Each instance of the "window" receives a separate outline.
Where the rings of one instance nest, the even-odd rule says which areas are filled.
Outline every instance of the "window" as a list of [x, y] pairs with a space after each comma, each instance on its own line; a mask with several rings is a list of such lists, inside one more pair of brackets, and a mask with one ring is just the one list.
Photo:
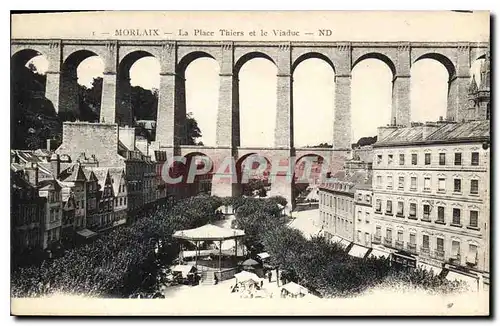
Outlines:
[[361, 218], [362, 214], [361, 210], [358, 210], [357, 214], [358, 218], [358, 221], [361, 221], [362, 217]]
[[478, 194], [478, 180], [471, 180], [470, 191], [471, 194]]
[[362, 201], [362, 196], [363, 198], [362, 194], [358, 194], [357, 199], [358, 201]]
[[416, 215], [416, 203], [410, 203], [410, 207], [409, 216], [411, 217], [415, 217]]
[[446, 163], [446, 153], [439, 153], [439, 165], [445, 165]]
[[382, 155], [377, 155], [377, 163], [379, 166], [382, 162]]
[[369, 223], [370, 216], [369, 212], [365, 212], [365, 219], [366, 223]]
[[429, 249], [429, 235], [424, 234], [422, 237], [422, 247], [426, 249]]
[[392, 189], [393, 185], [393, 180], [392, 176], [387, 176], [387, 189]]
[[431, 185], [431, 178], [429, 177], [425, 177], [424, 180], [424, 191], [430, 191]]
[[454, 258], [459, 258], [460, 254], [460, 243], [461, 242], [453, 240], [455, 241], [452, 241], [451, 256]]
[[381, 212], [381, 201], [380, 199], [376, 199], [376, 212]]
[[405, 163], [405, 156], [404, 154], [400, 154], [399, 157], [399, 165], [404, 165]]
[[440, 222], [444, 223], [445, 208], [441, 206], [440, 205], [437, 209], [437, 220], [435, 221]]
[[425, 162], [424, 161], [425, 165], [430, 165], [431, 163], [431, 154], [429, 153], [425, 153], [425, 158], [424, 156]]
[[417, 178], [415, 177], [411, 177], [411, 181], [410, 190], [416, 190], [417, 188]]
[[460, 216], [461, 214], [460, 209], [456, 208], [453, 208], [453, 215], [452, 224], [456, 225], [460, 225]]
[[357, 241], [360, 242], [361, 242], [361, 236], [362, 232], [358, 230], [357, 235]]
[[444, 252], [444, 240], [445, 239], [437, 237], [439, 238], [437, 238], [436, 246], [436, 250], [439, 252]]
[[369, 245], [370, 240], [370, 236], [368, 232], [365, 232], [365, 237], [364, 241], [365, 239], [365, 244], [368, 245]]
[[381, 226], [376, 226], [376, 231], [375, 235], [378, 237], [382, 236], [381, 235]]
[[439, 178], [438, 181], [438, 191], [445, 191], [446, 185], [446, 179], [444, 178]]
[[405, 189], [404, 188], [404, 176], [399, 176], [398, 181], [398, 188], [401, 190]]
[[370, 203], [371, 197], [370, 199], [370, 195], [365, 195], [365, 201], [368, 203]]
[[459, 179], [454, 179], [454, 192], [461, 192], [461, 180]]
[[416, 243], [416, 234], [414, 233], [410, 233], [409, 238], [409, 242], [411, 245], [415, 245]]
[[477, 263], [478, 248], [477, 246], [473, 244], [469, 244], [469, 251], [467, 259], [467, 263], [474, 265]]
[[397, 236], [397, 240], [401, 242], [403, 241], [403, 232], [402, 230], [398, 230]]
[[471, 155], [471, 165], [474, 166], [478, 166], [479, 164], [479, 153], [477, 152], [472, 152]]
[[429, 220], [430, 218], [430, 205], [426, 204], [424, 204], [423, 207], [423, 219], [425, 220]]
[[472, 227], [477, 228], [478, 226], [478, 211], [475, 210], [471, 210], [470, 213], [470, 219], [469, 226]]
[[377, 186], [380, 188], [382, 185], [382, 176], [377, 176]]
[[403, 216], [404, 212], [404, 202], [400, 201], [398, 202], [397, 215]]
[[460, 153], [455, 153], [454, 158], [454, 165], [462, 165], [462, 154]]
[[386, 237], [388, 240], [392, 240], [392, 230], [389, 228], [387, 228], [386, 231]]
[[411, 159], [412, 165], [417, 165], [417, 154], [411, 154]]
[[392, 202], [391, 200], [387, 200], [386, 207], [386, 214], [391, 214], [392, 216]]
[[390, 154], [388, 156], [388, 163], [390, 166], [393, 162], [393, 156], [394, 155]]

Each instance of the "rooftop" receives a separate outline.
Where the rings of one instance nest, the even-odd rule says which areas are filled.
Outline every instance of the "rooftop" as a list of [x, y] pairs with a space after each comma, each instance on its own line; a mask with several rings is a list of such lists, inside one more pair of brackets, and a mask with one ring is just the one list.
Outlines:
[[[398, 128], [393, 131], [384, 138], [373, 145], [376, 147], [396, 145], [421, 144], [429, 143], [452, 142], [479, 141], [490, 138], [490, 120], [482, 120], [480, 121], [471, 121], [459, 123], [444, 122], [408, 127], [404, 127]], [[425, 135], [426, 128], [430, 128], [427, 135]]]

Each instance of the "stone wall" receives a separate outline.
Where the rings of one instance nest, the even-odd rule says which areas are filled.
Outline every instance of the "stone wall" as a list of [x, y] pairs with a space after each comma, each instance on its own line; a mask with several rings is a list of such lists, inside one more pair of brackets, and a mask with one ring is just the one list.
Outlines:
[[87, 157], [94, 155], [99, 161], [99, 166], [122, 166], [123, 161], [117, 153], [118, 145], [118, 125], [114, 124], [79, 122], [65, 122], [63, 125], [63, 142], [55, 153], [69, 155], [74, 159], [82, 153], [86, 153]]

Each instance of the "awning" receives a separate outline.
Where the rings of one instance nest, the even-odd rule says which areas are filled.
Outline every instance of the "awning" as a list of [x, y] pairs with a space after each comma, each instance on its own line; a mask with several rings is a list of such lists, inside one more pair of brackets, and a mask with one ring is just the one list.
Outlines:
[[418, 267], [429, 272], [431, 272], [436, 276], [440, 275], [440, 274], [442, 270], [441, 268], [430, 265], [423, 263], [418, 263], [417, 266]]
[[290, 282], [284, 285], [283, 285], [282, 289], [284, 289], [288, 292], [294, 295], [303, 294], [308, 294], [309, 292], [305, 287], [301, 286], [300, 285], [293, 282]]
[[97, 233], [92, 231], [88, 229], [83, 229], [76, 232], [80, 235], [87, 239], [93, 237], [97, 235]]
[[334, 235], [333, 236], [331, 239], [332, 242], [341, 242], [343, 239], [338, 236]]
[[348, 254], [351, 256], [360, 258], [364, 258], [369, 249], [365, 247], [355, 244], [354, 244]]
[[264, 253], [260, 253], [256, 255], [261, 259], [265, 259], [271, 256], [266, 252], [262, 252]]
[[339, 242], [341, 243], [339, 244], [345, 248], [350, 245], [351, 242], [347, 240], [343, 239]]
[[371, 253], [370, 256], [373, 256], [377, 258], [389, 258], [390, 254], [391, 253], [380, 249], [374, 248], [373, 248]]
[[195, 241], [204, 240], [221, 240], [232, 239], [246, 235], [243, 230], [224, 228], [210, 224], [205, 225], [194, 229], [176, 231], [173, 235], [174, 238], [189, 240], [197, 240]]
[[474, 275], [466, 275], [458, 272], [452, 271], [450, 270], [445, 278], [451, 281], [455, 280], [459, 281], [463, 281], [469, 289], [469, 290], [474, 291], [478, 291], [478, 286], [479, 288], [478, 281], [478, 277]]
[[179, 272], [181, 273], [183, 278], [185, 278], [189, 275], [188, 274], [192, 272], [194, 268], [194, 266], [190, 265], [176, 265], [170, 270], [173, 272]]
[[262, 279], [257, 276], [256, 274], [250, 272], [244, 271], [243, 271], [234, 275], [234, 278], [235, 276], [237, 282], [240, 283], [246, 282], [251, 280], [259, 284]]

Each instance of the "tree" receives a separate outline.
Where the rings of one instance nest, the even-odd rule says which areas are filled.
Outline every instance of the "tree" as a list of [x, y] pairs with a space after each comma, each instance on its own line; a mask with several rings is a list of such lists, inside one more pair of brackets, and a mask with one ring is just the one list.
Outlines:
[[201, 131], [199, 127], [197, 122], [193, 116], [192, 112], [189, 112], [186, 117], [186, 137], [187, 145], [204, 145], [200, 142], [199, 144], [197, 141], [198, 138], [202, 137]]

